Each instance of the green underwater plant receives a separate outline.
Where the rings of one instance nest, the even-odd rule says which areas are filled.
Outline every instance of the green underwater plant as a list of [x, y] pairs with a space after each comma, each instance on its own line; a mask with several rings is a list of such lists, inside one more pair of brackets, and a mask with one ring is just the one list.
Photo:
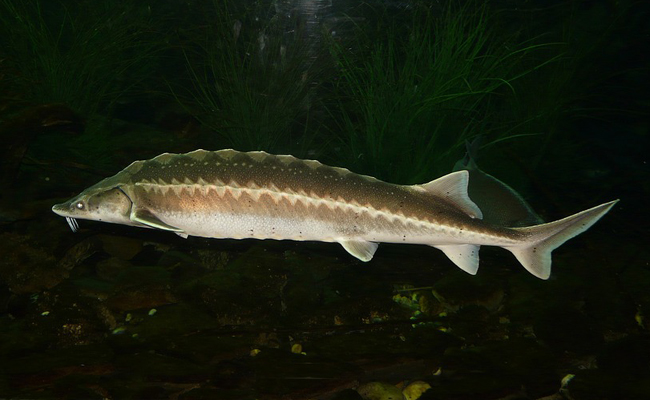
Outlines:
[[[31, 159], [75, 160], [70, 168], [83, 175], [84, 170], [109, 171], [122, 143], [116, 139], [106, 124], [111, 121], [114, 107], [118, 101], [141, 90], [139, 86], [156, 66], [155, 54], [160, 48], [161, 40], [152, 34], [151, 18], [145, 5], [118, 1], [87, 2], [0, 0], [0, 57], [1, 63], [0, 84], [1, 121], [11, 121], [28, 110], [57, 107], [69, 109], [80, 118], [81, 129], [75, 129], [76, 134], [70, 135], [57, 129], [49, 129], [47, 135], [29, 135], [29, 141], [20, 141], [25, 161]], [[21, 133], [5, 130], [0, 133], [6, 143], [14, 143]], [[45, 121], [46, 126], [52, 126], [52, 121]]]
[[143, 68], [150, 62], [155, 43], [146, 34], [151, 30], [146, 24], [146, 18], [133, 7], [125, 7], [123, 2], [81, 2], [74, 4], [56, 1], [34, 1], [0, 0], [0, 56], [3, 61], [3, 87], [5, 95], [11, 92], [11, 98], [3, 97], [2, 101], [34, 105], [56, 103], [64, 104], [88, 119], [99, 112], [108, 112], [113, 104], [130, 88], [137, 84]]
[[[548, 160], [560, 159], [579, 168], [586, 170], [589, 156], [583, 150], [585, 143], [594, 141], [596, 131], [607, 130], [606, 126], [613, 121], [620, 123], [622, 115], [628, 122], [638, 118], [647, 120], [648, 106], [638, 101], [647, 97], [639, 76], [648, 74], [647, 64], [638, 58], [636, 49], [644, 45], [641, 32], [646, 28], [646, 20], [641, 3], [629, 1], [613, 3], [593, 3], [588, 7], [575, 3], [564, 3], [547, 9], [521, 10], [530, 15], [527, 19], [533, 22], [525, 28], [529, 31], [551, 30], [560, 44], [561, 56], [549, 67], [536, 70], [519, 80], [517, 94], [502, 111], [507, 117], [521, 121], [521, 131], [544, 133], [532, 139], [517, 144], [517, 151], [531, 154], [527, 161], [529, 169], [548, 170]], [[600, 160], [593, 160], [593, 164], [600, 165]], [[558, 173], [558, 178], [567, 177]]]
[[451, 170], [453, 163], [463, 153], [464, 141], [483, 133], [491, 143], [514, 134], [510, 129], [514, 123], [502, 120], [498, 112], [508, 98], [516, 93], [515, 80], [555, 60], [557, 53], [532, 64], [524, 62], [530, 55], [554, 44], [525, 40], [512, 45], [496, 28], [496, 17], [487, 6], [470, 3], [460, 6], [451, 0], [438, 15], [429, 9], [415, 11], [408, 27], [390, 25], [387, 30], [381, 25], [376, 31], [386, 30], [388, 34], [382, 39], [379, 34], [360, 32], [363, 41], [352, 46], [332, 42], [331, 50], [338, 64], [340, 79], [336, 89], [341, 95], [339, 104], [331, 113], [339, 122], [338, 130], [341, 152], [337, 158], [351, 168], [398, 183], [419, 183]]
[[[183, 49], [189, 80], [186, 91], [171, 85], [177, 100], [207, 128], [212, 132], [212, 147], [230, 147], [240, 150], [265, 150], [271, 152], [291, 152], [299, 155], [305, 152], [315, 134], [309, 125], [309, 121], [317, 70], [309, 52], [309, 44], [303, 37], [304, 25], [276, 12], [274, 8], [257, 1], [250, 3], [247, 7], [241, 3], [215, 0], [205, 14], [209, 19], [198, 32], [194, 32]], [[292, 23], [296, 25], [290, 30], [287, 25]]]

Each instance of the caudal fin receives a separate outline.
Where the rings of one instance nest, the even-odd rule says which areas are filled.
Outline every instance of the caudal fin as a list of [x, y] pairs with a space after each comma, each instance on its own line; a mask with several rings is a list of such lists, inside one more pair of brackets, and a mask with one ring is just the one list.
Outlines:
[[526, 235], [528, 239], [523, 243], [513, 246], [504, 247], [515, 255], [518, 261], [531, 273], [540, 279], [548, 279], [551, 272], [551, 255], [552, 251], [570, 239], [587, 230], [611, 209], [619, 200], [614, 200], [556, 221], [533, 226], [512, 229]]

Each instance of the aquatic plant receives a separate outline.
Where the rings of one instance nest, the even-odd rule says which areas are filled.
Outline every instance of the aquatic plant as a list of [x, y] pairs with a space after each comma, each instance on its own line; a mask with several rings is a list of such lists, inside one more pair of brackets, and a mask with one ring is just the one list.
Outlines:
[[[292, 152], [299, 155], [307, 150], [314, 132], [309, 126], [310, 111], [313, 105], [312, 92], [317, 80], [317, 70], [307, 41], [303, 39], [304, 24], [276, 13], [274, 8], [256, 1], [248, 8], [236, 2], [214, 0], [205, 14], [208, 19], [202, 29], [190, 36], [183, 50], [190, 82], [187, 91], [171, 85], [177, 100], [206, 127], [214, 133], [212, 137], [213, 147], [230, 147], [241, 150], [264, 150], [272, 152]], [[286, 26], [288, 22], [295, 24], [291, 30]]]
[[0, 56], [3, 60], [3, 87], [5, 95], [11, 92], [11, 97], [2, 100], [22, 104], [63, 103], [85, 117], [93, 117], [98, 111], [106, 112], [128, 89], [132, 87], [145, 75], [141, 72], [150, 62], [156, 44], [145, 34], [151, 30], [146, 26], [148, 17], [134, 7], [125, 6], [124, 2], [80, 2], [74, 5], [68, 2], [0, 0]]
[[[532, 64], [523, 62], [532, 53], [553, 45], [532, 39], [512, 43], [508, 36], [497, 31], [496, 16], [485, 6], [470, 2], [461, 7], [451, 0], [438, 15], [428, 9], [415, 12], [408, 27], [392, 25], [380, 27], [374, 32], [359, 30], [362, 40], [352, 45], [332, 42], [332, 52], [338, 63], [340, 78], [336, 89], [342, 94], [339, 104], [331, 113], [339, 121], [340, 161], [353, 169], [400, 183], [422, 182], [449, 171], [455, 161], [463, 152], [462, 147], [467, 139], [483, 133], [491, 142], [515, 133], [509, 130], [515, 123], [502, 120], [498, 114], [504, 99], [517, 93], [513, 83], [520, 77], [553, 61], [557, 54]], [[376, 32], [388, 31], [385, 40]]]
[[[24, 161], [31, 159], [75, 160], [71, 164], [76, 174], [84, 174], [84, 166], [92, 165], [94, 171], [109, 171], [122, 143], [114, 139], [114, 133], [106, 127], [112, 116], [113, 109], [118, 101], [141, 90], [138, 85], [150, 76], [156, 65], [154, 56], [160, 47], [161, 40], [152, 35], [151, 20], [146, 5], [118, 1], [82, 2], [0, 0], [0, 58], [2, 62], [2, 73], [0, 77], [0, 102], [3, 106], [0, 119], [9, 120], [33, 107], [56, 104], [69, 108], [85, 122], [85, 132], [75, 135], [69, 135], [56, 129], [50, 129], [47, 135], [29, 135], [30, 143], [23, 143]], [[4, 140], [10, 143], [14, 139], [9, 136]], [[21, 174], [27, 166], [20, 165]], [[17, 135], [15, 131], [6, 135]]]
[[[566, 163], [560, 168], [565, 169], [567, 164], [584, 169], [592, 156], [583, 151], [584, 141], [594, 141], [598, 132], [608, 131], [607, 125], [613, 121], [620, 121], [621, 117], [648, 119], [648, 105], [635, 99], [645, 99], [645, 86], [637, 83], [644, 81], [638, 77], [648, 73], [648, 66], [638, 58], [636, 49], [644, 46], [641, 32], [646, 28], [647, 14], [640, 3], [625, 1], [610, 5], [595, 3], [586, 8], [574, 3], [566, 3], [545, 9], [521, 10], [534, 22], [525, 27], [529, 31], [551, 30], [557, 36], [553, 39], [561, 43], [561, 57], [547, 68], [537, 70], [520, 79], [517, 96], [512, 98], [504, 112], [521, 122], [521, 129], [530, 132], [544, 132], [536, 138], [519, 144], [518, 150], [530, 154], [527, 164], [530, 169], [549, 170], [548, 159], [563, 159]], [[562, 174], [554, 174], [559, 178], [576, 179]], [[592, 163], [599, 164], [601, 160], [593, 160]]]

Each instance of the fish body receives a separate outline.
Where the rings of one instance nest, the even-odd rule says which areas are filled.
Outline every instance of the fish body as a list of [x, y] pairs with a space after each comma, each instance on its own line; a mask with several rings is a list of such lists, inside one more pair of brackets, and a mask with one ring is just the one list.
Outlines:
[[184, 154], [165, 153], [146, 161], [136, 161], [120, 172], [95, 184], [68, 201], [53, 207], [54, 212], [67, 218], [74, 231], [78, 218], [172, 231], [183, 237], [194, 236], [217, 238], [243, 238], [338, 242], [352, 255], [363, 261], [370, 261], [380, 242], [426, 244], [440, 249], [458, 266], [469, 273], [476, 274], [478, 267], [478, 252], [481, 245], [498, 246], [511, 251], [527, 270], [539, 278], [548, 279], [551, 266], [551, 251], [569, 239], [586, 230], [605, 214], [617, 201], [612, 201], [555, 222], [527, 227], [513, 228], [491, 225], [482, 221], [482, 212], [470, 199], [467, 192], [468, 171], [458, 171], [422, 185], [398, 185], [350, 172], [346, 169], [327, 166], [313, 160], [303, 160], [287, 155], [273, 155], [263, 152], [240, 152], [228, 149], [217, 151], [198, 150]]

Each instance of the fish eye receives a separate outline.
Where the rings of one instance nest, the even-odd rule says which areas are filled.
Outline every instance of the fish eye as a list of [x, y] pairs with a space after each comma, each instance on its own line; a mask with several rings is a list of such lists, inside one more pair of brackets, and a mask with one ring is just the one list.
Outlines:
[[78, 210], [83, 210], [85, 207], [84, 203], [80, 201], [76, 203], [75, 203], [74, 207]]

